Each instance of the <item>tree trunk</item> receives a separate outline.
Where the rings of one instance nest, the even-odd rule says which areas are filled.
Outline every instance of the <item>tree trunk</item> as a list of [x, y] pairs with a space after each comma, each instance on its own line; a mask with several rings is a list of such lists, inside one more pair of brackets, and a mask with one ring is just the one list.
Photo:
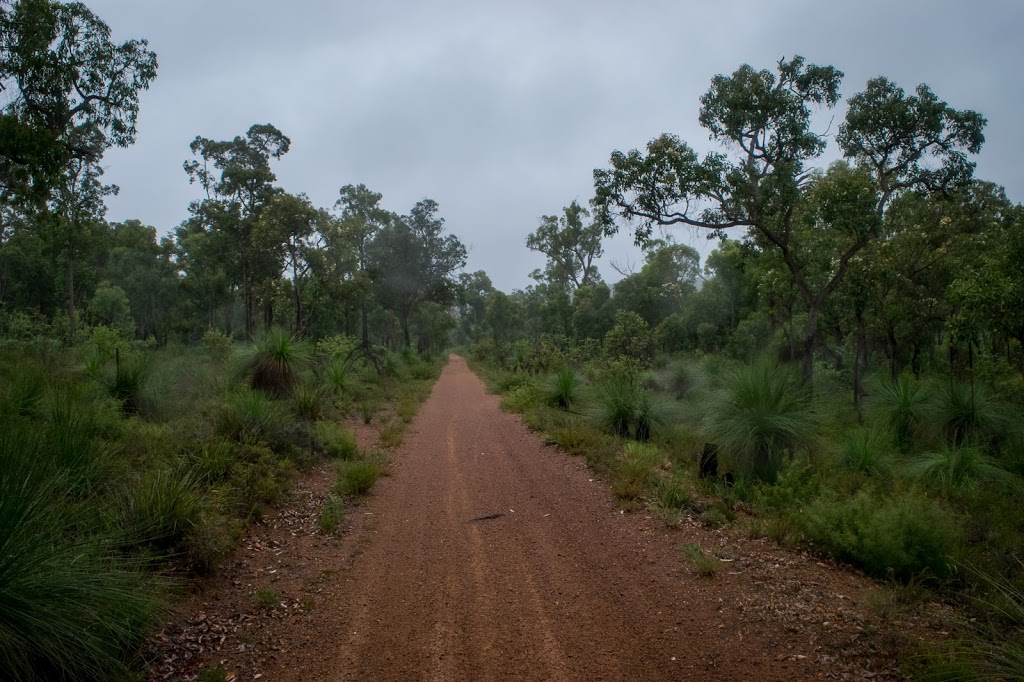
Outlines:
[[410, 325], [410, 313], [404, 310], [401, 320], [404, 342], [406, 347], [411, 348]]
[[76, 335], [76, 317], [75, 294], [74, 269], [74, 260], [72, 246], [69, 243], [68, 264], [67, 268], [68, 278], [68, 305], [69, 327], [69, 342], [73, 345]]
[[364, 349], [369, 349], [370, 345], [369, 341], [368, 312], [364, 295], [360, 305], [361, 323], [361, 332], [362, 344]]
[[853, 373], [853, 383], [854, 405], [859, 425], [863, 425], [864, 419], [863, 400], [864, 396], [863, 385], [863, 378], [867, 362], [867, 348], [866, 333], [862, 317], [858, 315], [855, 336], [855, 347]]
[[802, 379], [805, 386], [808, 390], [813, 390], [814, 354], [816, 342], [819, 312], [817, 305], [811, 305], [808, 309], [808, 317], [804, 332], [803, 342], [802, 373]]

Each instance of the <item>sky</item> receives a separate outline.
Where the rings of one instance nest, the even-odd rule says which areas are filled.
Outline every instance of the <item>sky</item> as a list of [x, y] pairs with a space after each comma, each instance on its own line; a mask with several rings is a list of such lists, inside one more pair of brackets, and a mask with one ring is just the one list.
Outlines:
[[[274, 166], [280, 185], [289, 192], [307, 194], [317, 206], [332, 207], [342, 185], [362, 183], [383, 195], [382, 206], [404, 215], [423, 197], [437, 200], [447, 228], [470, 248], [466, 271], [485, 270], [498, 288], [506, 291], [530, 285], [529, 273], [545, 264], [543, 255], [526, 250], [525, 241], [544, 215], [555, 214], [574, 200], [586, 203], [593, 194], [592, 170], [607, 166], [611, 151], [639, 148], [663, 132], [675, 133], [699, 151], [721, 150], [698, 124], [699, 99], [715, 74], [730, 73], [745, 62], [762, 69], [794, 54], [844, 70], [843, 96], [859, 92], [871, 76], [884, 75], [909, 91], [922, 81], [953, 108], [975, 110], [987, 117], [986, 144], [977, 160], [977, 177], [1002, 184], [1014, 202], [1024, 202], [1024, 169], [1018, 125], [1024, 105], [1024, 0], [854, 0], [719, 0], [715, 2], [567, 0], [365, 1], [283, 0], [86, 0], [86, 4], [111, 27], [115, 41], [144, 37], [159, 57], [158, 77], [142, 98], [138, 139], [131, 148], [110, 150], [105, 157], [106, 179], [121, 188], [109, 201], [108, 220], [139, 219], [166, 234], [188, 216], [188, 203], [200, 197], [182, 169], [193, 138], [230, 139], [257, 123], [272, 123], [291, 139], [291, 151]], [[627, 229], [606, 242], [600, 272], [610, 282], [643, 263]], [[692, 230], [673, 228], [672, 236], [706, 254], [715, 244]], [[816, 118], [820, 132], [836, 132], [842, 108]]]

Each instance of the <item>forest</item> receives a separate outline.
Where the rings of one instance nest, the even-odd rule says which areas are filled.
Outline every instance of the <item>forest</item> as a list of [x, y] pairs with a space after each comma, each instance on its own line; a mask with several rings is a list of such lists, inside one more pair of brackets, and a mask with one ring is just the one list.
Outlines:
[[[671, 526], [688, 517], [852, 565], [887, 586], [888, 609], [914, 609], [942, 599], [967, 614], [952, 642], [933, 650], [908, 649], [906, 673], [936, 680], [1024, 675], [1024, 510], [1019, 503], [1024, 465], [1024, 212], [997, 183], [976, 177], [974, 158], [986, 143], [984, 114], [951, 106], [923, 83], [910, 92], [881, 75], [844, 100], [842, 71], [795, 57], [714, 77], [696, 106], [700, 124], [719, 150], [702, 155], [678, 135], [664, 133], [640, 149], [611, 152], [606, 166], [593, 171], [593, 196], [541, 217], [523, 246], [547, 259], [524, 290], [499, 291], [484, 270], [470, 271], [468, 247], [446, 228], [440, 205], [430, 198], [391, 211], [380, 193], [343, 179], [332, 207], [278, 186], [274, 166], [291, 149], [290, 137], [270, 123], [257, 123], [226, 141], [197, 136], [182, 153], [182, 180], [198, 190], [183, 222], [174, 227], [107, 221], [104, 153], [135, 143], [142, 95], [158, 76], [157, 56], [144, 38], [115, 43], [106, 23], [84, 5], [50, 0], [0, 1], [0, 677], [11, 679], [129, 679], [145, 666], [144, 639], [188, 580], [216, 571], [248, 525], [288, 495], [289, 484], [318, 461], [336, 462], [335, 503], [320, 519], [326, 529], [386, 470], [390, 451], [359, 451], [345, 418], [377, 419], [395, 448], [451, 351], [465, 355], [504, 404], [553, 445], [585, 458], [626, 510], [650, 510]], [[620, 230], [632, 234], [645, 260], [599, 273], [606, 240]], [[695, 233], [715, 242], [706, 259], [679, 237]], [[816, 115], [841, 112], [834, 132], [820, 133]]]

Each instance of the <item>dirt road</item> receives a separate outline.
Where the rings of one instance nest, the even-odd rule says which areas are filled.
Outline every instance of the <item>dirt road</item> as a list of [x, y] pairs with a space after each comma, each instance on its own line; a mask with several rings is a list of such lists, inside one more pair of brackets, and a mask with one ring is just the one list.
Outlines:
[[367, 545], [340, 587], [345, 598], [320, 617], [322, 628], [314, 651], [292, 652], [268, 678], [359, 680], [764, 680], [815, 677], [810, 657], [795, 653], [793, 642], [777, 641], [777, 626], [725, 607], [716, 590], [723, 584], [692, 576], [670, 542], [614, 506], [604, 484], [593, 480], [582, 463], [545, 446], [513, 415], [505, 414], [461, 358], [453, 357], [414, 421], [390, 479], [383, 482], [366, 509], [374, 516]]

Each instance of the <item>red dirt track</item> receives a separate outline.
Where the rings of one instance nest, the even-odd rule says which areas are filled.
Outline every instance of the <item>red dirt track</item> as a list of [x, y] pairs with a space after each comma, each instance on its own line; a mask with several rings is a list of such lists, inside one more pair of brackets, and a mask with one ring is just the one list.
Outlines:
[[[785, 657], [768, 639], [774, 629], [769, 623], [743, 623], [740, 612], [724, 612], [713, 582], [690, 576], [672, 545], [659, 541], [615, 508], [605, 486], [591, 479], [582, 463], [541, 444], [516, 416], [505, 414], [461, 358], [453, 356], [413, 423], [391, 478], [381, 483], [368, 506], [374, 518], [368, 546], [342, 584], [344, 599], [329, 616], [316, 652], [296, 652], [268, 679], [407, 680], [776, 680], [817, 676], [807, 657]], [[470, 520], [491, 514], [504, 514], [495, 518]]]

